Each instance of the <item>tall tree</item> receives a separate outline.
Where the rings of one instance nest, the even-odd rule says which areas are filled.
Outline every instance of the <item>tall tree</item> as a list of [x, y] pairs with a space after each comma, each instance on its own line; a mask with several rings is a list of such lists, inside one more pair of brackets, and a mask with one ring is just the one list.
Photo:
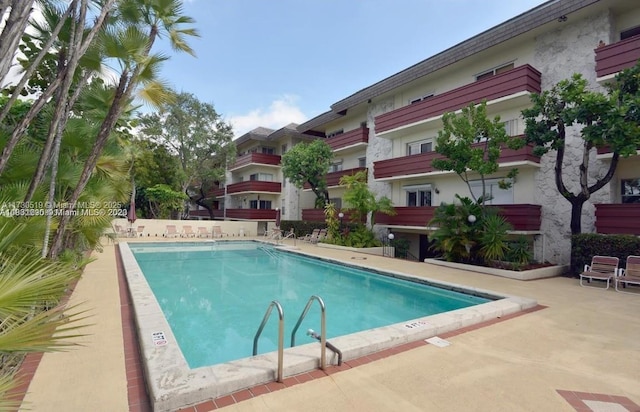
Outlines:
[[[443, 129], [438, 133], [435, 150], [445, 158], [440, 159], [434, 159], [432, 164], [435, 169], [454, 171], [467, 185], [473, 200], [482, 206], [488, 200], [485, 183], [487, 177], [497, 172], [499, 168], [498, 162], [503, 147], [518, 148], [522, 146], [522, 139], [514, 139], [507, 135], [503, 124], [497, 115], [493, 120], [489, 119], [486, 112], [486, 102], [479, 105], [472, 104], [464, 108], [459, 115], [450, 112], [443, 115]], [[480, 196], [476, 196], [472, 190], [470, 182], [479, 177], [482, 183], [482, 191]], [[509, 173], [509, 177], [514, 177], [518, 170], [514, 169]], [[500, 186], [505, 188], [510, 184], [505, 179]]]
[[369, 187], [367, 183], [367, 175], [366, 171], [360, 171], [354, 174], [342, 176], [340, 180], [340, 184], [346, 187], [343, 198], [347, 206], [351, 211], [351, 220], [358, 222], [369, 219], [371, 230], [375, 225], [375, 214], [379, 212], [389, 215], [396, 215], [392, 200], [385, 196], [376, 199], [375, 194]]
[[[548, 91], [532, 95], [533, 107], [522, 112], [526, 123], [526, 140], [535, 145], [535, 153], [541, 155], [555, 151], [555, 183], [559, 192], [571, 205], [571, 234], [581, 233], [581, 218], [583, 205], [591, 196], [612, 180], [620, 158], [635, 154], [640, 144], [640, 63], [634, 67], [621, 72], [606, 93], [588, 90], [587, 81], [578, 74], [574, 74], [571, 79], [562, 80]], [[567, 149], [567, 140], [571, 136], [581, 139], [582, 152], [580, 156], [578, 190], [573, 192], [568, 188], [577, 182], [568, 182], [569, 177], [563, 172], [565, 167], [575, 167], [565, 163], [565, 153]], [[594, 149], [608, 147], [612, 154], [605, 173], [595, 177], [589, 170], [592, 159], [596, 154]]]
[[294, 146], [282, 156], [282, 172], [284, 177], [288, 179], [296, 187], [300, 189], [304, 187], [305, 183], [309, 184], [313, 192], [316, 196], [316, 208], [323, 208], [329, 201], [329, 197], [326, 180], [326, 176], [334, 156], [331, 147], [323, 140], [318, 139], [308, 143], [300, 143]]
[[189, 196], [192, 201], [206, 208], [211, 212], [210, 206], [205, 202], [206, 194], [215, 181], [224, 181], [226, 165], [234, 161], [235, 151], [235, 146], [232, 142], [233, 134], [231, 124], [225, 123], [212, 104], [199, 101], [192, 93], [178, 93], [171, 102], [163, 105], [159, 111], [141, 116], [140, 121], [140, 135], [149, 139], [162, 146], [169, 148], [176, 155], [179, 160], [182, 172], [181, 191]]
[[[197, 31], [193, 28], [183, 26], [193, 24], [193, 19], [182, 14], [182, 0], [120, 0], [122, 22], [130, 24], [104, 36], [103, 45], [107, 57], [116, 60], [120, 66], [120, 75], [113, 92], [111, 103], [98, 132], [90, 154], [86, 161], [78, 183], [68, 201], [68, 212], [76, 204], [88, 182], [96, 166], [99, 156], [120, 116], [125, 107], [130, 104], [135, 91], [148, 100], [159, 105], [168, 100], [165, 87], [157, 78], [159, 66], [167, 57], [161, 54], [150, 53], [158, 37], [168, 36], [174, 49], [193, 54], [192, 50], [185, 41], [185, 36], [198, 36]], [[49, 255], [55, 258], [62, 249], [66, 227], [71, 218], [71, 213], [63, 213], [53, 239]], [[142, 26], [146, 29], [147, 33], [142, 32]]]

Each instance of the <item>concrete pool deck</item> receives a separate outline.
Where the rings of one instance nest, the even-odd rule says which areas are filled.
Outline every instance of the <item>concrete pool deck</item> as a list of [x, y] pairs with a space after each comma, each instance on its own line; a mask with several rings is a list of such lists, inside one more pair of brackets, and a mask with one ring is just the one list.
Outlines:
[[[395, 355], [226, 406], [229, 411], [270, 411], [274, 410], [339, 411], [365, 410], [370, 411], [461, 411], [465, 410], [486, 411], [635, 411], [640, 400], [640, 296], [625, 295], [614, 291], [579, 287], [577, 279], [553, 278], [525, 282], [425, 264], [322, 248], [297, 241], [297, 246], [310, 253], [384, 270], [389, 270], [534, 299], [546, 308], [448, 338], [451, 346], [422, 345]], [[128, 358], [123, 347], [123, 333], [114, 245], [108, 245], [86, 269], [70, 299], [70, 305], [81, 302], [94, 314], [85, 333], [91, 334], [79, 340], [82, 345], [67, 352], [44, 354], [31, 381], [23, 406], [34, 411], [112, 411], [143, 410], [129, 406], [125, 362]], [[201, 404], [197, 411], [210, 410], [216, 406], [212, 401], [210, 409]]]

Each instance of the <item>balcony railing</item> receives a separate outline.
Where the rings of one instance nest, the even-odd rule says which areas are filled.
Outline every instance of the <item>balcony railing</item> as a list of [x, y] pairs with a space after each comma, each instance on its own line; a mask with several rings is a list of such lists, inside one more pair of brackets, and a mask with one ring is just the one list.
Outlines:
[[[204, 209], [199, 209], [201, 210], [190, 210], [189, 213], [189, 217], [194, 217], [211, 218], [211, 216], [208, 210]], [[213, 216], [213, 218], [222, 218], [224, 214], [223, 210], [214, 209], [212, 212]]]
[[375, 117], [375, 127], [376, 133], [381, 133], [424, 120], [449, 112], [463, 108], [473, 102], [478, 103], [484, 100], [488, 101], [509, 96], [521, 92], [530, 92], [539, 93], [541, 89], [541, 73], [529, 65], [524, 65], [501, 74], [457, 88], [445, 93], [432, 97], [421, 102], [409, 105]]
[[[512, 226], [514, 231], [539, 231], [541, 224], [541, 206], [528, 204], [515, 204], [511, 205], [501, 205], [491, 206], [499, 209], [499, 214], [504, 217]], [[405, 226], [422, 227], [426, 228], [429, 221], [433, 218], [436, 207], [395, 207], [396, 212], [396, 216], [391, 216], [380, 213], [376, 213], [376, 223], [391, 226]]]
[[[351, 168], [353, 169], [348, 169], [336, 172], [327, 173], [325, 176], [327, 185], [329, 187], [339, 186], [339, 182], [342, 177], [345, 176], [353, 175], [360, 171], [366, 171], [368, 168]], [[304, 183], [304, 189], [311, 189], [311, 185]]]
[[[430, 152], [395, 158], [374, 162], [374, 178], [379, 179], [401, 176], [418, 175], [439, 171], [432, 167], [432, 160], [444, 157], [438, 153], [433, 151]], [[503, 148], [498, 163], [503, 164], [507, 163], [528, 161], [539, 164], [541, 159], [533, 154], [533, 145], [527, 145], [517, 150]], [[475, 143], [473, 147], [480, 147], [484, 143]]]
[[242, 182], [231, 184], [227, 186], [227, 192], [228, 194], [256, 192], [277, 193], [281, 192], [281, 182], [254, 181], [245, 181]]
[[277, 155], [258, 153], [251, 153], [238, 157], [234, 163], [228, 170], [235, 170], [247, 166], [254, 164], [269, 165], [278, 166], [281, 162], [281, 156]]
[[624, 204], [596, 204], [596, 224], [596, 232], [604, 234], [625, 234], [640, 235], [640, 204], [636, 203], [626, 203]]
[[255, 220], [275, 220], [276, 216], [276, 209], [226, 209], [226, 217], [230, 219]]
[[640, 36], [636, 36], [599, 48], [595, 50], [596, 70], [597, 77], [601, 77], [616, 73], [627, 68], [634, 66], [640, 57]]
[[343, 148], [360, 144], [364, 144], [368, 143], [369, 133], [369, 129], [366, 127], [361, 127], [333, 137], [327, 138], [326, 141], [329, 144], [333, 151], [336, 151]]
[[224, 197], [225, 193], [225, 189], [224, 187], [222, 188], [218, 188], [211, 191], [212, 198], [213, 197], [217, 197], [215, 198]]

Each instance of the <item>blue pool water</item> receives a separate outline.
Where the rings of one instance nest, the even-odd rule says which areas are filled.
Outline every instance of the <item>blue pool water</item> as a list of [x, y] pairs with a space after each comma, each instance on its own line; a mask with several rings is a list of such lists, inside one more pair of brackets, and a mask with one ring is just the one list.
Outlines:
[[[487, 302], [487, 299], [411, 282], [278, 250], [257, 242], [220, 241], [189, 244], [169, 243], [158, 244], [132, 243], [130, 247], [165, 315], [188, 363], [191, 368], [221, 363], [251, 356], [254, 336], [271, 301], [276, 300], [282, 305], [285, 315], [285, 347], [289, 346], [291, 332], [311, 295], [318, 295], [325, 301], [327, 339]], [[260, 353], [277, 350], [278, 314], [274, 311], [261, 336], [258, 347]], [[320, 332], [320, 308], [315, 301], [296, 335], [296, 345], [314, 342], [304, 333], [310, 328]]]

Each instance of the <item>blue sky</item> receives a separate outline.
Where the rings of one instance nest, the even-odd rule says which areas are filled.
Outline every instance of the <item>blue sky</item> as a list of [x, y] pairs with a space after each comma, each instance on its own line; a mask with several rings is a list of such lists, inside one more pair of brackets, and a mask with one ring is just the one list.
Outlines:
[[185, 0], [184, 13], [194, 18], [201, 37], [189, 40], [198, 57], [172, 53], [171, 60], [165, 63], [161, 76], [179, 91], [193, 93], [201, 100], [212, 104], [225, 120], [232, 123], [237, 136], [258, 126], [277, 129], [291, 122], [301, 123], [328, 110], [332, 103], [540, 4], [543, 0], [231, 0]]

